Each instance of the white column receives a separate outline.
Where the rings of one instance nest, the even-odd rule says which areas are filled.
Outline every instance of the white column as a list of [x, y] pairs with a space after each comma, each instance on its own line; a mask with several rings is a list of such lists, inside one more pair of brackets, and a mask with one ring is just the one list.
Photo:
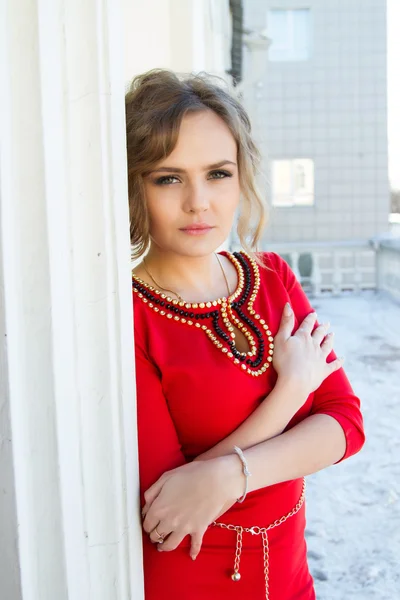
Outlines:
[[[8, 340], [0, 358], [6, 370], [4, 404], [9, 412], [16, 502], [15, 537], [19, 550], [20, 580], [23, 600], [126, 600], [143, 598], [140, 523], [137, 501], [138, 486], [132, 318], [124, 120], [123, 27], [118, 0], [1, 0], [0, 7], [0, 134], [1, 286], [4, 290], [4, 329]], [[20, 599], [17, 585], [7, 600]], [[12, 507], [0, 519], [13, 521]]]

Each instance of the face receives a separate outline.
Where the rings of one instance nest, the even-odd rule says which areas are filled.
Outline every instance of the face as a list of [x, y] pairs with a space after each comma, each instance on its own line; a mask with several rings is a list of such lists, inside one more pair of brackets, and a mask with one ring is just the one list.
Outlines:
[[177, 145], [168, 157], [156, 165], [144, 180], [147, 206], [149, 210], [151, 243], [162, 251], [186, 256], [199, 257], [213, 253], [227, 238], [231, 229], [235, 212], [240, 198], [240, 190], [236, 143], [228, 127], [221, 118], [211, 111], [206, 110], [185, 116], [181, 124]]

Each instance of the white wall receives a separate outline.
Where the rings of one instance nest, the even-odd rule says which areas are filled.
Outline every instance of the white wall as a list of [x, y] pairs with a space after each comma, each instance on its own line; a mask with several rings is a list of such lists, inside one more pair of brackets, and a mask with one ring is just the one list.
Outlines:
[[136, 74], [155, 68], [168, 68], [178, 72], [206, 71], [223, 76], [230, 65], [230, 45], [231, 27], [229, 7], [229, 0], [148, 0], [144, 2], [124, 0], [125, 50], [125, 77], [127, 82]]

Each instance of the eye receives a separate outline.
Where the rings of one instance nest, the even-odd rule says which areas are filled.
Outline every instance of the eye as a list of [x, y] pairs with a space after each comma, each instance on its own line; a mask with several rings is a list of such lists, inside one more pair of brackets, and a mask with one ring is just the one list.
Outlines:
[[224, 170], [218, 170], [216, 171], [212, 171], [210, 174], [210, 178], [213, 179], [223, 179], [228, 177], [232, 177], [232, 173], [229, 172]]
[[174, 176], [170, 175], [171, 176], [164, 176], [159, 178], [155, 180], [155, 184], [158, 185], [169, 185], [175, 183], [176, 181], [180, 181]]

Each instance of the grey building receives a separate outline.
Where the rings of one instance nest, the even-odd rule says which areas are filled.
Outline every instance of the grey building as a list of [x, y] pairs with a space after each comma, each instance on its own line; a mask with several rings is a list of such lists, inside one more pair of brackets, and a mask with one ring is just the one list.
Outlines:
[[260, 81], [250, 89], [253, 121], [263, 153], [268, 156], [268, 198], [271, 206], [270, 225], [266, 232], [266, 243], [364, 240], [388, 230], [389, 196], [387, 131], [386, 0], [244, 0], [244, 25], [247, 30], [265, 31], [271, 40], [266, 67]]

